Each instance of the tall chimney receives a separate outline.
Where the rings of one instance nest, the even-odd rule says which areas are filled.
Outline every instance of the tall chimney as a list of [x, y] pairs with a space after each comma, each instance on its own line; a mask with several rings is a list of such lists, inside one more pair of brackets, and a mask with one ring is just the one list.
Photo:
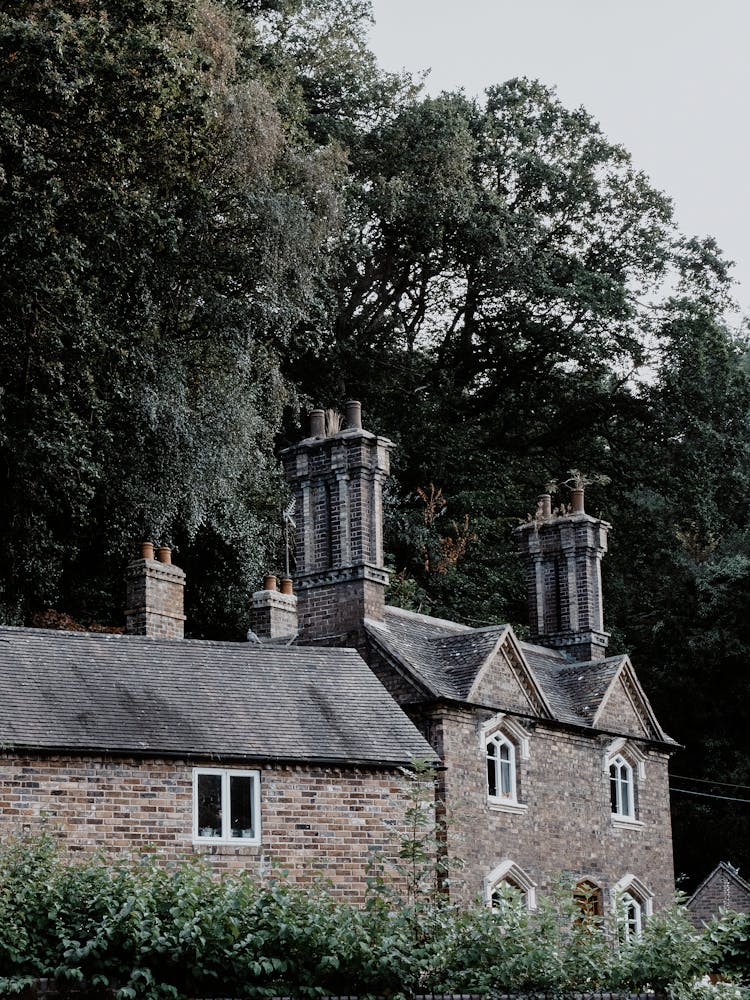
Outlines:
[[571, 512], [558, 516], [551, 512], [548, 496], [543, 493], [534, 519], [517, 527], [514, 531], [525, 566], [532, 642], [558, 649], [579, 661], [599, 660], [605, 657], [609, 634], [604, 631], [601, 580], [601, 560], [607, 549], [608, 523], [585, 513], [583, 491], [576, 489]]
[[154, 545], [145, 541], [141, 547], [141, 556], [129, 564], [126, 571], [127, 595], [126, 599], [127, 609], [125, 613], [127, 634], [176, 639], [184, 638], [184, 598], [185, 572], [171, 563], [171, 549], [161, 545], [157, 550], [157, 559], [154, 559]]
[[393, 443], [362, 428], [360, 404], [354, 400], [346, 403], [345, 427], [329, 437], [320, 437], [320, 413], [313, 410], [310, 436], [282, 453], [285, 475], [294, 492], [296, 525], [296, 567], [294, 578], [298, 599], [299, 619], [302, 639], [363, 648], [365, 641], [364, 618], [383, 619], [388, 576], [383, 559], [383, 484], [389, 473], [389, 453]]

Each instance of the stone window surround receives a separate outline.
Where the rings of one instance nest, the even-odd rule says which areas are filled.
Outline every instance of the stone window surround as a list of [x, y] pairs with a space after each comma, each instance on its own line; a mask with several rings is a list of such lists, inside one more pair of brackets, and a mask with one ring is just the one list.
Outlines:
[[[643, 922], [653, 914], [653, 892], [636, 876], [629, 873], [622, 877], [613, 887], [611, 891], [613, 909], [614, 909], [625, 940], [629, 940], [632, 932], [638, 937], [642, 930]], [[631, 931], [631, 924], [635, 925]]]
[[526, 906], [530, 911], [536, 908], [536, 885], [520, 867], [510, 859], [504, 859], [484, 879], [483, 893], [484, 901], [488, 907], [493, 908], [493, 893], [502, 883], [506, 883], [519, 890], [523, 895]]
[[[253, 847], [261, 844], [260, 776], [260, 771], [230, 768], [194, 767], [193, 772], [193, 783], [192, 810], [193, 816], [192, 829], [193, 843], [201, 845], [231, 845], [235, 847]], [[201, 836], [198, 825], [198, 783], [200, 775], [217, 775], [221, 777], [221, 801], [222, 833], [220, 837], [211, 836], [207, 837]], [[251, 779], [251, 806], [254, 823], [254, 835], [250, 837], [232, 837], [230, 830], [230, 777], [245, 777]]]
[[644, 828], [644, 824], [637, 816], [636, 794], [638, 785], [644, 783], [646, 779], [645, 761], [646, 757], [637, 745], [626, 738], [622, 737], [614, 740], [607, 745], [604, 752], [603, 769], [606, 777], [608, 792], [610, 779], [610, 768], [617, 758], [623, 761], [629, 769], [631, 774], [630, 792], [631, 806], [631, 814], [624, 814], [611, 812], [611, 823], [614, 828], [636, 830]]
[[493, 737], [498, 738], [510, 748], [511, 754], [512, 793], [511, 797], [490, 796], [486, 786], [487, 802], [490, 810], [522, 815], [528, 809], [527, 804], [518, 801], [517, 795], [518, 785], [517, 776], [518, 758], [528, 761], [530, 754], [529, 734], [526, 729], [505, 713], [498, 713], [480, 727], [480, 750], [483, 761], [487, 762], [487, 748]]

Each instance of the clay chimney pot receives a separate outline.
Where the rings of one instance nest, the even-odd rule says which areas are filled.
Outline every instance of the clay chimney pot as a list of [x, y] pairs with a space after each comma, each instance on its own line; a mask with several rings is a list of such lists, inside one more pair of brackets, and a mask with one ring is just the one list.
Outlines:
[[282, 578], [280, 586], [280, 593], [287, 595], [293, 595], [293, 582], [291, 578], [286, 577]]
[[572, 513], [584, 513], [584, 488], [573, 488], [571, 491], [571, 495]]
[[141, 558], [143, 559], [154, 560], [154, 543], [149, 541], [145, 541], [141, 543]]
[[171, 564], [171, 548], [167, 546], [159, 546], [156, 551], [157, 560], [165, 564]]
[[264, 575], [263, 585], [263, 589], [269, 591], [277, 591], [277, 580], [276, 576], [271, 574]]

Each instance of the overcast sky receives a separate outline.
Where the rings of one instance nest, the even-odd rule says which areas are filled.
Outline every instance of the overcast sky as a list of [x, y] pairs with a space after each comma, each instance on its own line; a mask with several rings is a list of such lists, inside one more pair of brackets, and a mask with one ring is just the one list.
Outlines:
[[736, 296], [744, 313], [750, 313], [750, 190], [748, 110], [750, 88], [750, 0], [372, 0], [376, 21], [370, 38], [383, 69], [431, 70], [426, 86], [429, 93], [462, 88], [470, 95], [479, 94], [488, 86], [522, 74], [556, 87], [561, 101], [569, 107], [583, 105], [598, 121], [609, 138], [624, 145], [655, 185], [673, 197], [678, 225], [684, 233], [714, 236], [729, 258], [735, 260]]

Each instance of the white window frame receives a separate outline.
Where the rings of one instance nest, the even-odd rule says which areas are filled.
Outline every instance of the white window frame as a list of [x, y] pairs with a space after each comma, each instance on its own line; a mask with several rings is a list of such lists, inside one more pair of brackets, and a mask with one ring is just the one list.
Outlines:
[[[632, 820], [636, 819], [635, 812], [635, 789], [633, 766], [619, 753], [609, 760], [610, 792], [610, 806], [614, 817], [624, 819]], [[614, 796], [612, 791], [614, 786]]]
[[[607, 800], [612, 824], [614, 828], [635, 830], [644, 828], [644, 823], [637, 818], [636, 801], [636, 791], [645, 781], [645, 764], [646, 758], [639, 748], [623, 738], [618, 738], [607, 747], [604, 757], [604, 768], [607, 784]], [[626, 770], [628, 782], [629, 812], [622, 812], [621, 779], [618, 779], [617, 794], [617, 811], [612, 809], [612, 766]]]
[[510, 859], [506, 859], [498, 865], [485, 877], [483, 894], [485, 903], [490, 909], [494, 909], [493, 900], [493, 893], [505, 882], [522, 893], [527, 909], [532, 910], [536, 908], [536, 885], [524, 871], [514, 862]]
[[[202, 845], [231, 845], [235, 847], [258, 846], [261, 842], [260, 781], [260, 772], [256, 770], [246, 770], [226, 768], [195, 767], [193, 771], [193, 793], [192, 826], [193, 842]], [[201, 836], [198, 824], [198, 783], [200, 775], [217, 775], [221, 777], [221, 808], [222, 830], [220, 836]], [[243, 777], [251, 779], [251, 807], [254, 820], [254, 832], [252, 837], [231, 837], [230, 781], [231, 777]]]
[[616, 883], [612, 890], [612, 901], [615, 912], [618, 929], [622, 941], [629, 941], [635, 937], [639, 937], [642, 932], [644, 923], [653, 913], [653, 894], [638, 877], [632, 874], [627, 874]]
[[641, 936], [643, 923], [643, 910], [641, 902], [629, 893], [624, 893], [619, 902], [619, 925], [622, 936], [626, 942]]
[[[518, 801], [517, 771], [518, 767], [518, 758], [529, 759], [529, 737], [527, 731], [519, 724], [501, 712], [490, 720], [480, 729], [480, 746], [483, 763], [483, 778], [489, 810], [518, 814], [526, 812], [527, 805]], [[504, 795], [500, 791], [502, 784], [502, 766], [500, 758], [500, 749], [506, 747], [508, 753], [507, 768], [510, 780], [510, 791]], [[488, 768], [490, 761], [494, 764], [496, 778], [495, 787], [499, 794], [491, 795], [488, 780]], [[489, 752], [490, 745], [494, 745], [496, 753], [493, 758]]]

